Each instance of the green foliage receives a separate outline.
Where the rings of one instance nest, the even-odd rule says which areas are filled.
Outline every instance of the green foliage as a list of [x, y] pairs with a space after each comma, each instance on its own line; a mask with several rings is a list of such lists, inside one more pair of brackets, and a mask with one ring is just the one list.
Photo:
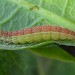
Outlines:
[[[37, 67], [34, 55], [33, 55], [29, 52], [25, 50], [23, 51], [0, 51], [0, 75], [35, 75], [35, 74], [38, 75], [36, 74], [37, 68], [35, 71], [36, 66]], [[36, 73], [34, 73], [34, 72], [35, 72]]]
[[[22, 29], [29, 27], [47, 24], [58, 26], [59, 26], [70, 29], [71, 30], [75, 31], [75, 8], [74, 10], [75, 6], [75, 0], [68, 0], [70, 1], [66, 0], [0, 0], [0, 30], [11, 31]], [[68, 62], [74, 62], [75, 60], [75, 58], [56, 45], [50, 41], [46, 41], [48, 42], [45, 42], [37, 44], [23, 45], [17, 46], [15, 45], [11, 46], [11, 44], [9, 44], [7, 45], [1, 42], [0, 43], [0, 62], [1, 60], [0, 64], [0, 68], [1, 72], [0, 72], [1, 74], [0, 75], [6, 75], [6, 72], [7, 74], [7, 75], [10, 75], [10, 73], [8, 74], [7, 71], [4, 72], [4, 69], [7, 69], [9, 67], [9, 71], [11, 72], [12, 70], [10, 71], [11, 66], [13, 67], [14, 65], [13, 64], [19, 63], [18, 62], [19, 58], [21, 61], [20, 65], [21, 64], [28, 64], [27, 61], [28, 58], [31, 59], [31, 57], [29, 57], [24, 56], [25, 60], [24, 62], [24, 58], [22, 62], [21, 58], [22, 60], [22, 55], [23, 55], [27, 52], [23, 51], [25, 52], [21, 54], [19, 51], [2, 51], [5, 50], [19, 50], [21, 49], [26, 50], [24, 49], [31, 51], [33, 53], [49, 58], [56, 59]], [[71, 43], [69, 45], [72, 45], [75, 46], [75, 41], [70, 42], [65, 41], [64, 43], [62, 42], [60, 43], [68, 45], [69, 44], [67, 43]], [[15, 60], [14, 62], [16, 55], [17, 56], [18, 60], [16, 59], [17, 62], [15, 63]], [[12, 73], [16, 75], [18, 74], [16, 73]], [[28, 75], [32, 75], [30, 74], [25, 74]], [[50, 45], [50, 47], [46, 47], [48, 46]], [[19, 73], [19, 69], [17, 72]], [[28, 53], [27, 56], [29, 55], [30, 56]], [[24, 69], [24, 68], [25, 67], [21, 68]], [[32, 57], [32, 59], [33, 58], [35, 57]], [[34, 61], [33, 59], [31, 60]], [[14, 54], [15, 52], [15, 56]], [[12, 58], [13, 56], [13, 60]], [[9, 65], [11, 65], [10, 67]], [[21, 75], [21, 73], [19, 74]], [[68, 73], [67, 75], [69, 75]], [[20, 53], [17, 53], [18, 52]], [[3, 66], [4, 65], [6, 66]]]

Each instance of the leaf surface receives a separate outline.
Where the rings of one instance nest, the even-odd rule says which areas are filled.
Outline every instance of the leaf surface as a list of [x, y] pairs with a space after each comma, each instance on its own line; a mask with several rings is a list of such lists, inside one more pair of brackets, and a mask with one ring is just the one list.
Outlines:
[[[75, 0], [0, 0], [0, 28], [1, 30], [5, 30], [5, 31], [15, 31], [15, 30], [20, 30], [20, 29], [28, 28], [28, 27], [32, 27], [32, 26], [41, 26], [42, 25], [48, 24], [48, 25], [60, 26], [61, 27], [70, 29], [70, 30], [75, 31], [75, 10], [74, 10], [74, 7], [75, 7]], [[24, 45], [18, 45], [17, 47], [16, 45], [7, 44], [0, 42], [0, 49], [2, 49], [2, 50], [21, 50], [21, 49], [30, 49], [30, 48], [33, 49], [33, 48], [37, 48], [37, 50], [36, 51], [40, 48], [37, 48], [37, 47], [42, 46], [47, 44], [50, 44], [53, 43], [53, 41], [41, 42], [41, 43], [36, 43], [36, 44], [29, 44], [29, 45], [24, 44]], [[51, 47], [53, 51], [53, 53], [55, 54], [55, 50], [57, 50], [57, 53], [59, 52], [59, 50], [62, 51], [62, 49], [58, 47], [57, 47], [57, 45], [55, 45], [55, 48]], [[64, 43], [62, 41], [61, 44], [65, 44], [68, 45], [68, 43], [70, 43], [69, 45], [71, 45], [71, 46], [75, 46], [75, 41], [73, 41], [71, 43], [69, 42], [67, 43], [66, 39]], [[67, 55], [68, 57], [67, 59], [69, 58], [69, 60], [72, 58], [71, 56]], [[62, 54], [64, 54], [64, 55], [60, 55], [63, 56], [66, 55], [64, 52]], [[39, 51], [40, 55], [43, 55], [43, 54], [41, 54]], [[57, 59], [59, 55], [56, 55], [57, 56]], [[47, 49], [49, 51], [50, 48]], [[65, 60], [65, 57], [64, 57], [64, 60]], [[32, 50], [33, 52], [34, 50]], [[43, 53], [45, 53], [45, 51]], [[45, 55], [46, 56], [47, 54]], [[73, 61], [74, 61], [74, 58]], [[38, 53], [36, 52], [36, 53]], [[61, 59], [63, 59], [61, 58]], [[57, 48], [56, 48], [57, 47]], [[45, 49], [46, 50], [46, 49]], [[50, 52], [49, 53], [50, 53]], [[52, 57], [52, 56], [51, 56]]]

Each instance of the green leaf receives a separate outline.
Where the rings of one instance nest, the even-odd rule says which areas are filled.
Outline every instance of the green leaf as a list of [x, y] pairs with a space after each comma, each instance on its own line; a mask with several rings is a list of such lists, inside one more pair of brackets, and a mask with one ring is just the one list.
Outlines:
[[75, 58], [66, 52], [66, 51], [55, 45], [51, 46], [52, 45], [45, 45], [47, 46], [43, 46], [34, 48], [31, 49], [33, 53], [38, 55], [41, 56], [48, 58], [55, 59], [65, 62], [75, 62]]
[[[75, 31], [75, 9], [74, 11], [75, 4], [75, 0], [69, 0], [71, 1], [65, 0], [61, 0], [63, 1], [57, 0], [0, 0], [0, 30], [11, 31], [13, 31], [22, 29], [34, 26], [39, 26], [47, 24], [50, 25], [59, 26], [64, 28], [68, 28], [70, 30]], [[32, 44], [17, 45], [7, 44], [3, 43], [5, 42], [0, 42], [0, 49], [3, 50], [14, 50], [29, 49], [31, 48], [32, 49], [34, 48], [36, 50], [36, 53], [39, 53], [41, 54], [39, 55], [44, 55], [42, 54], [46, 52], [44, 52], [42, 53], [37, 49], [40, 49], [37, 47], [49, 44], [51, 44], [49, 45], [53, 44], [54, 41], [45, 41], [47, 42], [43, 42]], [[54, 54], [58, 60], [60, 55], [62, 57], [59, 59], [69, 61], [72, 60], [74, 61], [74, 58], [68, 54], [65, 53], [67, 52], [63, 52], [61, 48], [57, 47], [57, 44], [54, 49], [53, 47], [47, 48], [47, 52], [48, 51], [52, 51], [48, 49], [52, 49]], [[67, 41], [62, 42], [61, 40], [61, 42], [57, 41], [54, 42], [67, 45], [75, 46], [75, 41], [69, 41], [67, 44]], [[62, 55], [57, 54], [56, 56], [55, 51], [55, 49], [57, 53], [62, 51]], [[50, 52], [48, 53], [52, 56], [47, 56], [47, 54], [43, 56], [51, 57], [49, 58], [55, 57], [51, 55]], [[67, 58], [63, 57], [65, 56], [69, 57]], [[32, 51], [35, 52], [33, 49]], [[45, 51], [46, 51], [46, 49], [44, 49]], [[37, 52], [37, 51], [38, 50], [39, 52]]]
[[[70, 17], [69, 19], [67, 15], [66, 12], [71, 12], [68, 9], [68, 7], [71, 8], [69, 7], [73, 8], [74, 6], [74, 4], [71, 6], [71, 4], [66, 0], [61, 1], [57, 0], [58, 1], [53, 0], [55, 1], [51, 0], [53, 1], [49, 0], [51, 1], [47, 0], [43, 0], [45, 1], [41, 0], [37, 1], [38, 0], [32, 1], [34, 0], [17, 0], [19, 1], [15, 0], [0, 0], [0, 4], [1, 8], [0, 9], [1, 9], [0, 14], [1, 12], [0, 17], [1, 17], [0, 20], [0, 26], [1, 30], [10, 31], [23, 29], [29, 27], [40, 25], [48, 24], [52, 25], [50, 24], [57, 26], [59, 26], [70, 29], [70, 30], [75, 31], [75, 28], [74, 19], [73, 15], [72, 15], [68, 13], [68, 14]], [[28, 45], [30, 44], [26, 45], [27, 44], [19, 46], [18, 47], [18, 48], [16, 47], [18, 46], [13, 45], [12, 47], [13, 51], [15, 49], [13, 48], [18, 49], [30, 48], [32, 45], [34, 48], [35, 44], [32, 44]], [[8, 45], [8, 48], [7, 47], [6, 43], [5, 46], [3, 42], [3, 45], [1, 42], [0, 44], [0, 48], [3, 49], [7, 49], [5, 48], [9, 49], [10, 51], [11, 44]], [[71, 44], [69, 45], [75, 46], [75, 41], [70, 42], [72, 43], [68, 42]], [[73, 0], [70, 2], [74, 3], [75, 2]], [[66, 44], [67, 41], [66, 41], [62, 44]], [[36, 43], [37, 46], [38, 45], [40, 43]], [[71, 10], [72, 11], [74, 9], [71, 9]], [[74, 12], [73, 13], [74, 15]], [[71, 18], [73, 19], [70, 19]]]

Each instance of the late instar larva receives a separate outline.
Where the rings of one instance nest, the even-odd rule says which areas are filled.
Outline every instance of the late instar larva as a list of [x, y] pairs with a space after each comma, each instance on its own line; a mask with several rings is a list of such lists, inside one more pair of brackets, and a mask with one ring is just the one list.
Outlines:
[[27, 43], [35, 43], [44, 41], [53, 40], [59, 40], [57, 41], [62, 40], [67, 40], [65, 39], [70, 40], [75, 40], [75, 32], [72, 31], [65, 28], [63, 28], [56, 26], [51, 26], [45, 25], [43, 26], [35, 26], [31, 28], [27, 28], [22, 30], [12, 31], [13, 32], [0, 31], [0, 40], [1, 40], [5, 42], [9, 42], [14, 44], [18, 44], [18, 43], [22, 44]]

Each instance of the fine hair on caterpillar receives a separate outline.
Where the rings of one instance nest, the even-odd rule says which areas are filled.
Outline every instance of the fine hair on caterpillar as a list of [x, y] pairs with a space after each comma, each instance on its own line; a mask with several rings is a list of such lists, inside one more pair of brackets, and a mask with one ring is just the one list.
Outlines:
[[56, 41], [63, 40], [61, 41], [66, 40], [75, 40], [75, 32], [68, 29], [57, 26], [41, 25], [43, 26], [35, 26], [30, 28], [22, 29], [24, 30], [10, 31], [12, 32], [4, 31], [0, 31], [0, 40], [4, 42], [9, 42], [15, 44], [20, 44], [31, 43], [35, 43], [44, 41], [48, 41], [53, 40], [53, 41], [58, 40]]

